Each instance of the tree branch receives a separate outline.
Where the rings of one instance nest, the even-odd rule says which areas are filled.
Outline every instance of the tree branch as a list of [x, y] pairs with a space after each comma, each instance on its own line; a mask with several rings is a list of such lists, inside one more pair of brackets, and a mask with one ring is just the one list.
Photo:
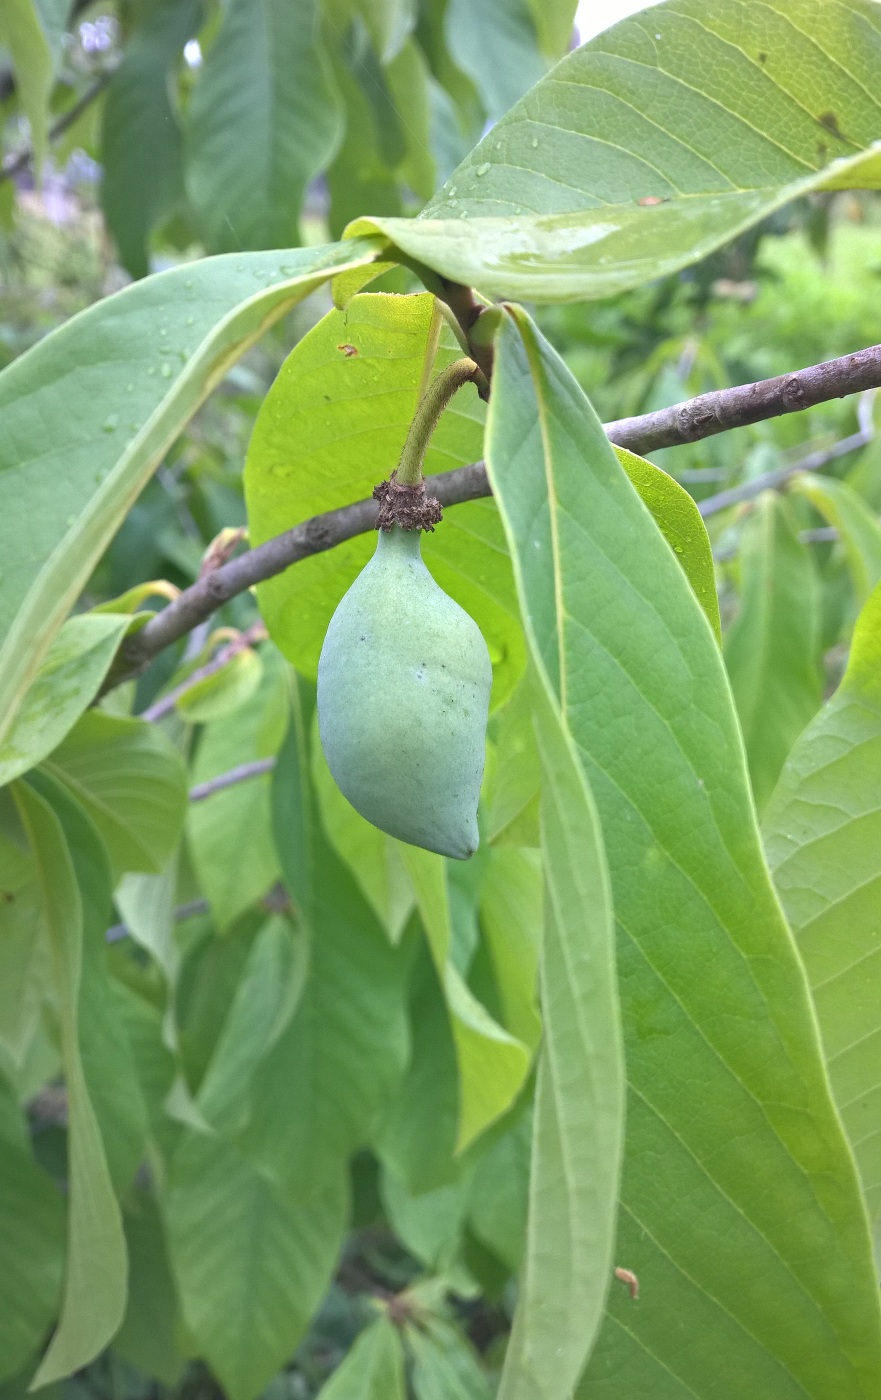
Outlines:
[[[881, 344], [850, 355], [769, 380], [710, 393], [664, 410], [606, 424], [607, 436], [615, 444], [643, 454], [668, 446], [681, 445], [736, 427], [800, 410], [814, 404], [881, 386]], [[332, 548], [376, 527], [378, 503], [370, 498], [314, 517], [204, 575], [124, 643], [104, 690], [142, 672], [159, 652], [185, 635], [229, 599], [310, 556]], [[484, 462], [480, 461], [429, 478], [430, 489], [444, 507], [491, 495]], [[776, 485], [797, 471], [811, 470], [810, 457], [705, 500], [700, 507], [704, 516], [757, 494], [766, 487]], [[866, 442], [865, 429], [839, 444], [835, 456]]]
[[735, 504], [752, 499], [766, 489], [774, 489], [785, 483], [789, 478], [802, 472], [816, 471], [839, 457], [868, 444], [874, 436], [872, 429], [860, 429], [857, 433], [847, 436], [827, 448], [804, 454], [794, 461], [774, 470], [755, 477], [748, 481], [710, 496], [698, 503], [698, 509], [702, 517], [706, 518]]
[[[112, 70], [101, 75], [83, 94], [49, 129], [48, 138], [50, 143], [54, 142], [76, 122], [82, 114], [100, 95], [108, 85], [113, 74]], [[12, 178], [28, 166], [33, 158], [33, 149], [29, 146], [0, 166], [0, 182]]]
[[188, 795], [190, 801], [201, 801], [224, 789], [246, 780], [260, 776], [271, 771], [277, 762], [274, 756], [269, 758], [256, 760], [242, 764], [190, 789]]
[[641, 416], [619, 420], [606, 425], [607, 434], [615, 444], [641, 454], [695, 441], [735, 428], [793, 412], [881, 385], [881, 345], [876, 345], [843, 357], [770, 379], [700, 395], [684, 403]]
[[195, 670], [177, 687], [156, 701], [138, 716], [146, 721], [155, 722], [174, 709], [178, 701], [202, 681], [218, 673], [238, 655], [257, 642], [266, 640], [268, 634], [262, 622], [257, 622], [226, 645], [209, 661]]

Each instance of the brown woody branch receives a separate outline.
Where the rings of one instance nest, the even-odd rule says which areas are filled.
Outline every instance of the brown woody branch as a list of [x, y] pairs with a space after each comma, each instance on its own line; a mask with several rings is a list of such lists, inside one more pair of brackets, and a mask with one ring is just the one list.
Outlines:
[[674, 406], [641, 416], [619, 420], [606, 425], [607, 434], [615, 444], [641, 454], [696, 441], [729, 430], [811, 407], [823, 402], [881, 386], [881, 345], [876, 345], [843, 357], [759, 382], [711, 392]]
[[[800, 410], [825, 401], [881, 386], [881, 344], [852, 354], [776, 378], [705, 394], [667, 409], [606, 424], [607, 435], [613, 443], [642, 455], [668, 446], [683, 445], [737, 427]], [[304, 559], [375, 528], [378, 508], [375, 500], [363, 500], [314, 517], [206, 574], [125, 642], [107, 688], [141, 672], [159, 652], [185, 635], [231, 598]], [[476, 462], [430, 478], [431, 490], [444, 507], [491, 495], [484, 462]], [[796, 468], [784, 468], [774, 482], [754, 481], [711, 499], [728, 504], [752, 497], [766, 486], [808, 467], [802, 460]]]

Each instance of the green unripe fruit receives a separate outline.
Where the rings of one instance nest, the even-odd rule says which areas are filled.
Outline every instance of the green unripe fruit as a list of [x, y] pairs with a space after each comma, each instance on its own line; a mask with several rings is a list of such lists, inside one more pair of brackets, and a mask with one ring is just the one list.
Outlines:
[[477, 624], [434, 581], [421, 558], [419, 531], [396, 529], [380, 532], [376, 552], [339, 604], [329, 625], [318, 667], [318, 715], [321, 743], [332, 775], [349, 802], [371, 823], [403, 841], [461, 860], [470, 857], [478, 846], [477, 807], [485, 757], [485, 737], [492, 675], [488, 650]]

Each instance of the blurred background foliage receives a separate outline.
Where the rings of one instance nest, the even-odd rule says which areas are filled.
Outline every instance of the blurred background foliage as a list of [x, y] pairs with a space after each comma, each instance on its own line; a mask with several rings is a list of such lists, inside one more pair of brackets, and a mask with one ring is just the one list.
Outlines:
[[[481, 134], [572, 44], [572, 0], [210, 0], [40, 0], [36, 35], [0, 16], [0, 110], [5, 148], [0, 191], [0, 362], [7, 363], [76, 311], [146, 272], [212, 253], [335, 239], [356, 215], [416, 213]], [[394, 976], [406, 976], [414, 1057], [371, 1148], [352, 1157], [349, 1229], [335, 1281], [297, 1351], [263, 1393], [272, 1400], [304, 1400], [316, 1394], [381, 1300], [404, 1289], [437, 1344], [414, 1373], [426, 1400], [454, 1373], [461, 1397], [485, 1396], [508, 1331], [525, 1205], [530, 1083], [463, 1160], [451, 1156], [455, 1067], [437, 978], [391, 872], [365, 891], [400, 937]], [[881, 457], [873, 398], [865, 395], [654, 455], [699, 500], [800, 463], [820, 470], [817, 489], [797, 488], [706, 515], [717, 562], [728, 661], [759, 800], [771, 789], [792, 739], [838, 681], [858, 604], [881, 574]], [[872, 195], [812, 195], [685, 273], [603, 302], [540, 309], [538, 319], [606, 420], [666, 406], [695, 394], [780, 373], [874, 343], [881, 267], [881, 206]], [[273, 854], [246, 880], [245, 907], [220, 910], [213, 895], [238, 853], [229, 836], [214, 848], [195, 823], [175, 881], [174, 902], [191, 912], [176, 924], [174, 1055], [160, 1033], [169, 995], [158, 963], [120, 929], [109, 945], [109, 970], [140, 1054], [145, 1103], [160, 1102], [179, 1067], [190, 1095], [201, 1085], [258, 938], [286, 906]], [[188, 586], [220, 532], [245, 525], [241, 470], [257, 411], [287, 353], [331, 306], [323, 289], [279, 325], [232, 370], [169, 453], [100, 563], [82, 603], [87, 608], [155, 577]], [[68, 1400], [216, 1396], [221, 1391], [184, 1332], [151, 1186], [179, 1121], [153, 1124], [154, 1156], [136, 1175], [125, 1199], [135, 1301], [116, 1344], [84, 1372], [58, 1386]], [[195, 782], [278, 748], [283, 730], [272, 719], [279, 656], [262, 640], [200, 710], [170, 715], [168, 731], [190, 756]], [[451, 874], [452, 929], [469, 987], [505, 1023], [493, 962], [493, 919], [503, 918], [505, 883], [521, 877], [529, 902], [529, 863], [505, 870], [505, 850], [531, 851], [534, 811], [496, 790], [493, 898], [484, 900], [479, 928], [469, 882], [484, 878], [486, 862]], [[35, 1154], [52, 1179], [64, 1184], [64, 1107], [50, 1013], [14, 1071], [0, 1063], [26, 1108]], [[218, 644], [205, 627], [106, 703], [116, 712], [142, 712]], [[349, 830], [317, 762], [315, 780], [326, 828], [342, 858], [357, 862], [360, 832]], [[214, 623], [236, 636], [259, 620], [251, 594], [229, 603]], [[775, 665], [797, 700], [767, 739]], [[0, 1375], [1, 1400], [23, 1394], [33, 1368], [31, 1356], [16, 1375]], [[273, 734], [237, 748], [246, 705]], [[517, 744], [518, 715], [510, 706], [495, 723], [494, 740]], [[422, 1141], [408, 1142], [401, 1115], [417, 1104]], [[137, 918], [137, 889], [117, 901], [120, 920]], [[400, 270], [379, 284], [391, 291], [417, 290]], [[530, 1034], [528, 991], [517, 1033]]]

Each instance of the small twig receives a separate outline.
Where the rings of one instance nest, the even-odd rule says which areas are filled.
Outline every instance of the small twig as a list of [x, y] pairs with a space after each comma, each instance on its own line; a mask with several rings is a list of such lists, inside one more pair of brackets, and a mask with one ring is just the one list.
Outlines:
[[190, 789], [188, 794], [190, 801], [201, 801], [235, 784], [266, 774], [274, 768], [276, 761], [274, 757], [244, 763]]
[[[175, 922], [181, 922], [193, 917], [210, 912], [210, 906], [207, 900], [200, 898], [179, 906], [173, 910], [172, 917]], [[132, 932], [125, 923], [119, 923], [108, 928], [105, 933], [105, 942], [111, 944], [130, 936]]]
[[267, 638], [268, 634], [264, 624], [258, 621], [226, 645], [209, 661], [192, 672], [181, 684], [143, 711], [139, 717], [153, 723], [172, 711], [180, 698], [185, 695], [198, 683], [218, 673], [234, 658], [252, 645]]
[[[140, 673], [166, 647], [180, 639], [231, 598], [254, 585], [280, 573], [297, 562], [376, 528], [378, 505], [371, 498], [316, 516], [217, 568], [189, 588], [124, 643], [104, 691]], [[718, 406], [730, 395], [736, 404], [745, 399], [753, 404], [753, 417], [737, 420], [755, 422], [808, 405], [799, 402], [781, 406], [781, 385], [820, 372], [823, 391], [812, 381], [812, 404], [881, 385], [881, 345], [777, 379], [720, 391], [662, 411], [605, 425], [611, 442], [643, 454], [662, 446], [681, 444], [737, 426], [735, 422], [721, 423], [726, 411]], [[484, 462], [480, 461], [429, 478], [433, 494], [444, 507], [491, 495]], [[702, 501], [699, 508], [704, 515], [754, 496], [798, 471], [817, 469], [820, 457], [811, 456], [742, 485]], [[851, 450], [869, 441], [864, 431], [837, 444], [833, 456]], [[711, 400], [717, 407], [716, 417], [694, 412], [694, 406]], [[684, 415], [682, 432], [676, 436], [679, 411]], [[658, 442], [659, 419], [667, 424]], [[832, 460], [831, 449], [823, 454], [823, 461]], [[767, 386], [777, 386], [776, 397]]]
[[[48, 134], [49, 143], [54, 142], [70, 128], [105, 89], [113, 76], [112, 72], [105, 72], [96, 81], [51, 127]], [[32, 147], [28, 146], [0, 167], [0, 182], [12, 178], [23, 170], [32, 162], [34, 154]]]
[[779, 468], [755, 477], [750, 480], [706, 498], [698, 503], [698, 509], [702, 517], [706, 518], [733, 505], [752, 499], [766, 489], [776, 489], [793, 476], [802, 472], [815, 471], [842, 456], [868, 444], [873, 436], [871, 431], [860, 430], [856, 433], [842, 439], [827, 448], [808, 453]]

